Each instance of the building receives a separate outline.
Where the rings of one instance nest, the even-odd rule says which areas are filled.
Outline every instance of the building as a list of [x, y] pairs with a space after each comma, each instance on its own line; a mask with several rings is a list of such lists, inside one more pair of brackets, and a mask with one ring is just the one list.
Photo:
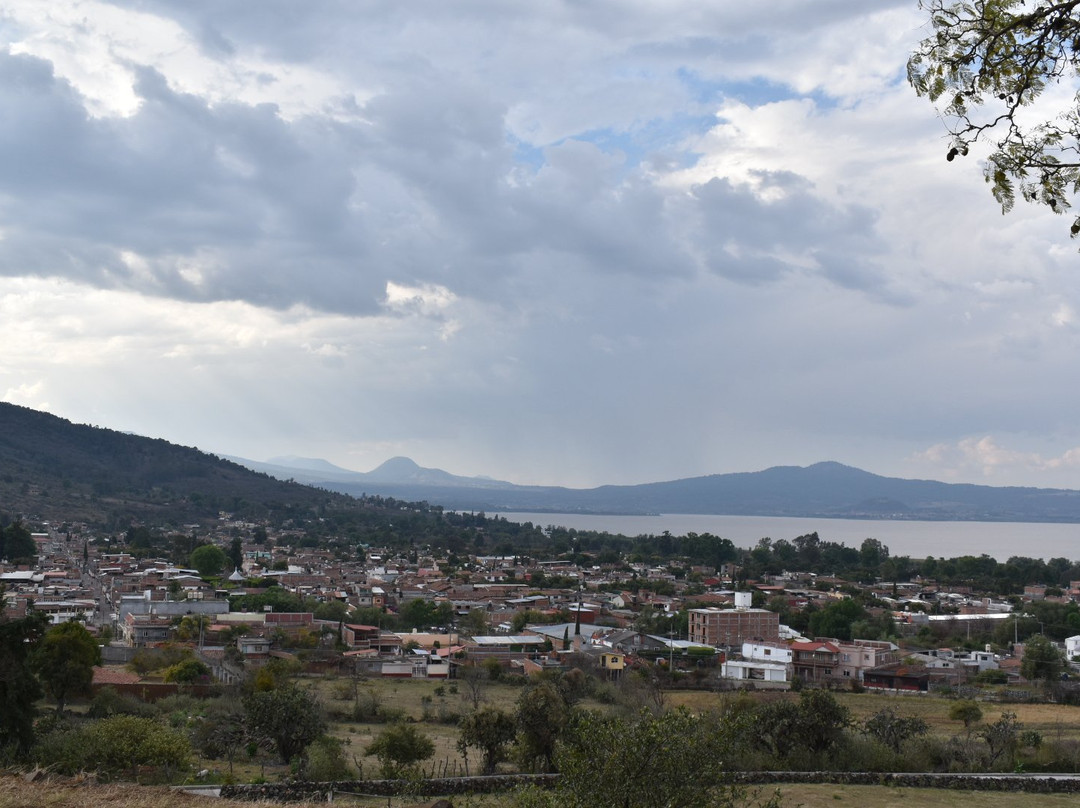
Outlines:
[[768, 610], [749, 608], [749, 593], [738, 592], [736, 596], [736, 609], [702, 608], [688, 610], [689, 626], [689, 640], [693, 643], [712, 646], [736, 647], [753, 640], [774, 641], [779, 639], [779, 615]]
[[742, 645], [742, 660], [726, 660], [721, 667], [721, 677], [729, 679], [784, 683], [788, 681], [793, 654], [789, 646], [781, 644], [747, 642]]
[[863, 680], [865, 671], [900, 661], [899, 650], [895, 644], [885, 641], [855, 639], [851, 641], [832, 641], [837, 647], [840, 653], [838, 674], [840, 678]]
[[832, 642], [795, 642], [791, 643], [793, 674], [804, 682], [821, 682], [839, 676], [840, 658], [840, 649]]
[[140, 647], [150, 644], [167, 641], [173, 632], [172, 618], [151, 614], [136, 614], [128, 613], [120, 624], [121, 639], [129, 646]]

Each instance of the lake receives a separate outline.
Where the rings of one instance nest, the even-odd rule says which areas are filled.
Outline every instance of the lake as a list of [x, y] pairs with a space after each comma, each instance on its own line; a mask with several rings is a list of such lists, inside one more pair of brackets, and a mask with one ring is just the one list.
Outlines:
[[1048, 559], [1060, 556], [1072, 560], [1080, 559], [1080, 524], [1040, 523], [862, 520], [818, 518], [673, 514], [661, 515], [613, 515], [501, 512], [496, 514], [514, 522], [608, 532], [630, 536], [662, 534], [665, 530], [672, 534], [707, 533], [729, 539], [739, 547], [753, 547], [761, 537], [789, 540], [816, 531], [821, 539], [858, 547], [865, 538], [875, 538], [890, 548], [891, 554], [922, 558], [929, 556], [940, 558], [986, 554], [1000, 561], [1016, 556]]

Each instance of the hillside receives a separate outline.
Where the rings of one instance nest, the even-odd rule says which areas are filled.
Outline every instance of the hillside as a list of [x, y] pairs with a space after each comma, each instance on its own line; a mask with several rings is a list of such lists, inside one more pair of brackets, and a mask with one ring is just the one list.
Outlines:
[[349, 497], [273, 478], [192, 448], [178, 446], [168, 442], [70, 422], [53, 415], [0, 402], [0, 511], [36, 520], [81, 521], [116, 527], [128, 524], [132, 519], [160, 524], [189, 525], [216, 519], [221, 510], [254, 517], [329, 506], [351, 507]]

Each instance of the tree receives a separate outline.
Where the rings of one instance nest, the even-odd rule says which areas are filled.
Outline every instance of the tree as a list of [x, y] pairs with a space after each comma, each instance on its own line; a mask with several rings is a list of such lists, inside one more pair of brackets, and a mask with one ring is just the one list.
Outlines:
[[513, 616], [510, 621], [512, 633], [519, 633], [528, 625], [548, 622], [544, 615], [539, 611], [531, 609], [527, 609], [516, 612]]
[[166, 669], [163, 676], [165, 683], [173, 682], [183, 684], [193, 684], [200, 681], [208, 680], [211, 670], [202, 662], [192, 656]]
[[45, 634], [34, 653], [34, 667], [49, 694], [57, 701], [57, 713], [62, 715], [68, 696], [89, 694], [95, 665], [101, 665], [101, 651], [95, 639], [80, 622], [71, 621], [51, 627]]
[[1064, 666], [1063, 657], [1057, 646], [1044, 635], [1038, 634], [1028, 639], [1024, 646], [1024, 650], [1020, 670], [1022, 676], [1031, 681], [1041, 680], [1047, 682], [1059, 679]]
[[6, 559], [13, 563], [30, 561], [37, 556], [37, 547], [30, 532], [20, 520], [15, 520], [5, 528], [0, 529], [0, 559]]
[[42, 695], [41, 687], [33, 672], [31, 661], [33, 649], [44, 633], [49, 620], [44, 613], [31, 610], [23, 619], [5, 620], [0, 617], [0, 757], [6, 750], [13, 749], [20, 753], [26, 753], [33, 742], [34, 733], [33, 724], [36, 713], [35, 703]]
[[177, 639], [183, 642], [188, 642], [198, 640], [203, 632], [212, 624], [212, 620], [209, 615], [199, 614], [187, 615], [181, 619], [177, 628]]
[[525, 689], [519, 697], [517, 704], [518, 754], [522, 763], [531, 768], [537, 768], [545, 772], [554, 771], [554, 759], [556, 743], [570, 721], [570, 711], [565, 699], [557, 686], [552, 681], [544, 680]]
[[982, 711], [978, 704], [973, 700], [968, 699], [958, 701], [951, 705], [949, 712], [949, 718], [952, 720], [958, 720], [964, 723], [965, 728], [970, 728], [972, 724], [975, 724], [982, 720], [983, 715]]
[[233, 773], [233, 762], [236, 754], [249, 739], [245, 724], [246, 714], [242, 704], [235, 699], [224, 698], [207, 701], [205, 714], [199, 718], [192, 731], [192, 738], [194, 743], [204, 756], [211, 759], [225, 758], [229, 763], [230, 777]]
[[434, 753], [434, 743], [425, 735], [409, 724], [398, 723], [384, 729], [365, 749], [365, 755], [374, 756], [380, 761], [383, 776], [388, 779], [394, 779], [414, 773], [419, 762], [431, 757]]
[[782, 759], [801, 749], [816, 755], [827, 752], [843, 742], [846, 728], [851, 724], [850, 712], [829, 691], [815, 689], [802, 691], [798, 702], [780, 701], [766, 703], [753, 713], [753, 732], [758, 744], [777, 757]]
[[310, 744], [307, 750], [307, 764], [303, 772], [306, 779], [321, 782], [352, 780], [355, 774], [345, 756], [343, 743], [340, 739], [326, 735], [322, 735]]
[[316, 697], [310, 692], [292, 684], [285, 684], [274, 689], [252, 693], [243, 700], [250, 734], [272, 743], [285, 763], [301, 754], [310, 743], [325, 732], [326, 722], [320, 705]]
[[458, 680], [463, 686], [462, 699], [472, 706], [473, 711], [478, 709], [481, 702], [485, 700], [485, 694], [491, 678], [481, 668], [474, 664], [459, 667]]
[[408, 601], [399, 611], [398, 616], [404, 629], [410, 629], [415, 628], [425, 630], [435, 626], [448, 626], [454, 618], [453, 608], [451, 604], [447, 602], [436, 604], [428, 600], [417, 598]]
[[929, 729], [928, 725], [923, 719], [916, 716], [900, 716], [890, 706], [877, 712], [864, 723], [864, 730], [866, 734], [888, 747], [895, 753], [899, 753], [902, 747], [908, 740], [927, 733]]
[[1009, 712], [1003, 712], [997, 721], [983, 727], [979, 734], [987, 744], [988, 750], [987, 768], [992, 767], [1003, 755], [1015, 753], [1023, 728], [1023, 724], [1017, 720], [1015, 713]]
[[189, 562], [199, 573], [203, 577], [209, 577], [220, 575], [227, 560], [225, 552], [215, 545], [205, 544], [194, 549], [190, 555]]
[[517, 727], [513, 717], [494, 707], [487, 707], [467, 715], [459, 724], [460, 734], [457, 746], [460, 753], [464, 756], [469, 746], [480, 749], [482, 753], [484, 774], [494, 774], [498, 763], [506, 759], [507, 749], [515, 738]]
[[230, 543], [229, 549], [227, 555], [227, 561], [237, 570], [241, 569], [243, 565], [243, 556], [242, 539], [239, 537], [234, 537]]
[[[654, 716], [646, 711], [631, 719], [602, 715], [592, 712], [582, 713], [575, 720], [558, 752], [557, 761], [561, 778], [546, 804], [582, 808], [642, 808], [656, 806], [679, 806], [685, 808], [733, 805], [740, 790], [723, 784], [726, 765], [731, 756], [730, 728], [706, 716], [693, 715], [682, 707], [659, 716]], [[543, 797], [535, 801], [543, 805]]]
[[[1045, 89], [1076, 77], [1080, 47], [1080, 2], [1072, 0], [923, 0], [922, 7], [928, 10], [933, 34], [922, 41], [908, 61], [908, 80], [918, 94], [940, 104], [951, 136], [946, 160], [967, 155], [976, 142], [990, 140], [993, 147], [984, 168], [985, 177], [1004, 212], [1013, 208], [1017, 196], [1060, 213], [1071, 207], [1068, 198], [1080, 189], [1080, 96], [1060, 115], [1043, 96]], [[1073, 218], [1071, 236], [1080, 234], [1080, 217]], [[1030, 114], [1024, 108], [1039, 105]]]
[[484, 635], [489, 631], [486, 610], [480, 609], [472, 609], [463, 619], [460, 625], [461, 631], [465, 634], [471, 636]]
[[836, 638], [842, 640], [852, 640], [852, 625], [856, 622], [864, 620], [867, 616], [866, 610], [855, 600], [850, 597], [833, 602], [812, 614], [809, 621], [809, 630], [815, 636]]

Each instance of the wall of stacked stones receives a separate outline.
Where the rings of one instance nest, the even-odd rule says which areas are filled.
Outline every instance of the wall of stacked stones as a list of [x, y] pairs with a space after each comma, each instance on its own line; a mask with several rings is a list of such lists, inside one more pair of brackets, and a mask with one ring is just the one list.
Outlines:
[[[558, 774], [543, 775], [505, 775], [415, 780], [374, 780], [322, 783], [301, 782], [251, 785], [226, 785], [221, 787], [221, 796], [234, 799], [279, 801], [324, 800], [333, 793], [379, 796], [409, 795], [419, 797], [505, 792], [524, 785], [554, 786], [558, 779]], [[819, 784], [840, 785], [882, 785], [892, 787], [954, 789], [958, 790], [1039, 793], [1080, 793], [1080, 777], [1071, 775], [1026, 775], [1012, 774], [992, 775], [840, 772], [732, 772], [729, 779], [731, 783], [749, 785]]]

